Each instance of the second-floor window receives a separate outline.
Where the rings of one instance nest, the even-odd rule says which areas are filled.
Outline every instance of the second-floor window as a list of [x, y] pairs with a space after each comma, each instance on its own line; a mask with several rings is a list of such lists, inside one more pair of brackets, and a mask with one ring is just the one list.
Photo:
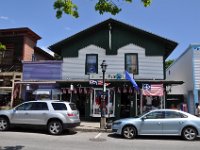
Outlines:
[[125, 70], [126, 70], [130, 73], [134, 74], [138, 74], [138, 54], [134, 53], [127, 53], [129, 54], [125, 54]]
[[85, 74], [96, 73], [98, 73], [98, 55], [96, 54], [86, 54], [86, 61], [85, 70]]

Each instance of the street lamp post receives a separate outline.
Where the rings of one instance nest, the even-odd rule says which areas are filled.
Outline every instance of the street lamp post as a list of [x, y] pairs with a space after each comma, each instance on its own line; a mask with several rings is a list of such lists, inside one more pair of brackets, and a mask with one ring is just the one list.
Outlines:
[[72, 83], [70, 86], [70, 102], [72, 102], [72, 97], [73, 93], [72, 93], [74, 89], [74, 87]]
[[107, 66], [107, 65], [105, 60], [104, 59], [101, 65], [103, 76], [103, 95], [101, 99], [101, 117], [100, 124], [100, 128], [103, 129], [106, 127], [106, 120], [105, 116], [106, 112], [105, 103], [106, 90], [105, 79], [105, 74]]

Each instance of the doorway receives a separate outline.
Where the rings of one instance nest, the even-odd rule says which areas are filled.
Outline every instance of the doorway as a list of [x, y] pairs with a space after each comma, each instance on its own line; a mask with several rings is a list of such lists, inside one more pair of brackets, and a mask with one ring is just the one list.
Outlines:
[[131, 102], [130, 97], [128, 93], [121, 93], [121, 101], [120, 114], [120, 118], [126, 118], [130, 117], [130, 106]]

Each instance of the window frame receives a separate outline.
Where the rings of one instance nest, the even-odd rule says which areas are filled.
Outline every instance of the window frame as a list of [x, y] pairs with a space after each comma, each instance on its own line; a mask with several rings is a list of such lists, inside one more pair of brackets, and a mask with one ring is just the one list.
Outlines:
[[[128, 71], [128, 72], [133, 74], [134, 75], [138, 75], [139, 74], [139, 70], [138, 59], [138, 54], [136, 53], [125, 53], [125, 57], [124, 62], [125, 60], [124, 65], [126, 66], [124, 66], [126, 71]], [[129, 72], [128, 68], [127, 70], [127, 64], [128, 66], [127, 61], [127, 56], [135, 56], [136, 58], [136, 66], [135, 64], [136, 68], [136, 72]]]
[[52, 102], [51, 104], [55, 112], [56, 111], [67, 111], [68, 109], [65, 103], [60, 103]]
[[[164, 111], [154, 111], [154, 112], [151, 112], [145, 115], [145, 117], [146, 119], [164, 119], [165, 118], [165, 112]], [[160, 116], [159, 115], [160, 115]], [[159, 117], [158, 116], [159, 116]]]
[[88, 62], [87, 64], [88, 60], [88, 57], [91, 56], [95, 56], [96, 58], [96, 63], [95, 68], [96, 66], [96, 71], [94, 73], [98, 74], [98, 54], [86, 54], [85, 67], [85, 74], [88, 75], [92, 73], [87, 70]]

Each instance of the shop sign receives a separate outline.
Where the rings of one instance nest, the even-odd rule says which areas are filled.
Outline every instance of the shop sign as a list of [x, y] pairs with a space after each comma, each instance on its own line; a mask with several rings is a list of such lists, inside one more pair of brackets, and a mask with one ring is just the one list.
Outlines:
[[[92, 85], [103, 85], [103, 81], [101, 80], [89, 80], [89, 84]], [[105, 83], [105, 86], [107, 86], [111, 84], [112, 83]]]
[[[114, 74], [105, 74], [105, 79], [117, 79], [115, 80], [125, 79], [125, 77], [124, 73], [118, 73]], [[103, 79], [103, 75], [101, 74], [90, 74], [89, 79], [93, 80], [94, 79]]]

